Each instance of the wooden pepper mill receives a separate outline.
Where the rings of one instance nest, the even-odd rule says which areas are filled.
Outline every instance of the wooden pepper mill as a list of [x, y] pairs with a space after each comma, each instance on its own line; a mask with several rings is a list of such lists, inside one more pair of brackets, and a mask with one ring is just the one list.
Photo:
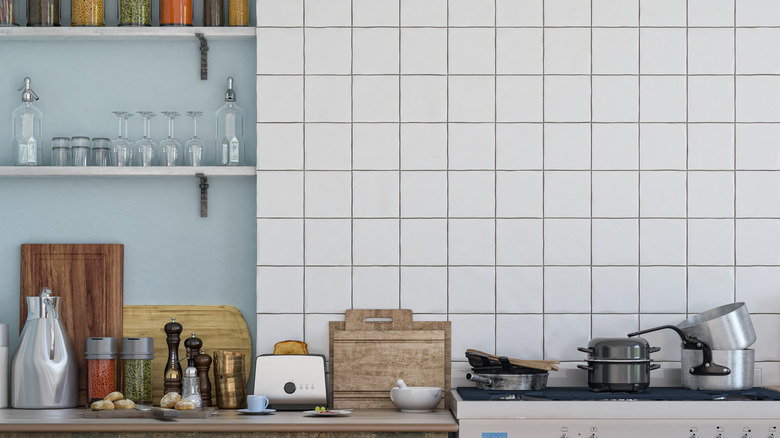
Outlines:
[[183, 375], [178, 356], [178, 351], [180, 340], [180, 334], [183, 328], [180, 323], [175, 322], [175, 318], [172, 318], [172, 321], [166, 324], [164, 329], [167, 335], [167, 342], [169, 351], [168, 362], [164, 370], [164, 394], [171, 392], [182, 393], [182, 379]]
[[200, 352], [194, 359], [194, 363], [198, 373], [202, 405], [204, 407], [211, 407], [212, 405], [211, 386], [208, 374], [212, 359], [209, 355], [204, 352]]
[[203, 343], [201, 339], [195, 336], [195, 333], [191, 333], [191, 337], [184, 341], [184, 345], [186, 349], [186, 357], [188, 361], [188, 367], [195, 367], [194, 358], [199, 354], [202, 347]]

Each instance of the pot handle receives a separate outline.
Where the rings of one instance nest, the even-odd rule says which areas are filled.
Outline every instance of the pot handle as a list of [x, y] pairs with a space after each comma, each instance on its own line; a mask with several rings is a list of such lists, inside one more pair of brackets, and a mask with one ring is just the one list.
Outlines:
[[648, 349], [648, 353], [654, 353], [659, 351], [662, 349], [659, 347], [649, 347]]
[[593, 371], [593, 367], [591, 366], [583, 365], [579, 364], [576, 366], [580, 369], [586, 370], [589, 371]]
[[585, 353], [592, 354], [593, 354], [593, 348], [578, 347], [577, 350]]
[[662, 366], [659, 364], [648, 364], [648, 371], [654, 370], [657, 369], [658, 369]]
[[479, 375], [469, 373], [466, 374], [466, 379], [477, 383], [481, 383], [490, 386], [492, 386], [492, 380]]
[[707, 343], [694, 336], [686, 336], [679, 327], [672, 325], [665, 325], [630, 333], [626, 336], [635, 336], [664, 329], [669, 329], [673, 330], [682, 338], [682, 349], [698, 350], [702, 351], [703, 360], [701, 364], [689, 369], [690, 374], [695, 375], [708, 376], [718, 376], [729, 375], [732, 371], [728, 368], [720, 365], [713, 362], [712, 348]]

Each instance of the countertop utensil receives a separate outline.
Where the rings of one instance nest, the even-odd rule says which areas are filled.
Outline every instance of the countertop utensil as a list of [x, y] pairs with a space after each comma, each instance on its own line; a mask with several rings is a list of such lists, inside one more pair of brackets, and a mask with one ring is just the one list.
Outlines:
[[[558, 371], [559, 369], [557, 365], [560, 361], [542, 360], [527, 360], [508, 358], [509, 362], [514, 365], [530, 368], [551, 371]], [[490, 359], [495, 361], [499, 361], [499, 356], [494, 355], [474, 349], [467, 349], [466, 352], [484, 355]]]

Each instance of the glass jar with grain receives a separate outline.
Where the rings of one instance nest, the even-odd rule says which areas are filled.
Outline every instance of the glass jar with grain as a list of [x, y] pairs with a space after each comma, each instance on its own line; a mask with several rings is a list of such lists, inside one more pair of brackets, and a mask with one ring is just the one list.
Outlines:
[[192, 0], [160, 0], [160, 26], [192, 26]]
[[138, 404], [152, 404], [152, 360], [154, 357], [153, 337], [127, 337], [122, 339], [122, 351], [121, 356], [123, 363], [123, 391], [125, 398], [133, 401]]
[[216, 26], [224, 26], [224, 5], [223, 0], [203, 0], [203, 25], [211, 27]]
[[228, 0], [228, 26], [249, 26], [249, 4], [248, 0]]
[[0, 0], [0, 26], [12, 26], [16, 25], [14, 17], [14, 0]]
[[118, 26], [151, 26], [151, 0], [119, 0], [118, 15]]
[[28, 0], [27, 5], [27, 26], [60, 26], [60, 0]]
[[72, 0], [72, 26], [104, 26], [104, 4], [103, 0]]
[[107, 395], [116, 390], [116, 369], [117, 347], [117, 339], [112, 337], [90, 337], [86, 339], [85, 350], [85, 357], [87, 372], [87, 387], [86, 391], [87, 401], [87, 408], [95, 401], [103, 400]]

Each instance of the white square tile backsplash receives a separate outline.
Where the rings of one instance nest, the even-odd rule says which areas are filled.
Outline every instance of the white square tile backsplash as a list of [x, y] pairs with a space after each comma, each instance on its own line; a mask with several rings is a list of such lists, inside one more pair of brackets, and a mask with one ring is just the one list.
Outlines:
[[[313, 352], [327, 354], [329, 321], [342, 319], [345, 309], [364, 307], [410, 308], [421, 318], [453, 321], [453, 361], [463, 361], [466, 347], [531, 359], [583, 360], [576, 348], [595, 336], [616, 337], [636, 329], [678, 322], [690, 315], [736, 300], [748, 303], [758, 335], [756, 349], [766, 384], [780, 385], [780, 345], [775, 340], [780, 327], [780, 306], [775, 289], [780, 280], [780, 83], [780, 3], [769, 0], [258, 0], [257, 95], [258, 99], [257, 282], [258, 353], [266, 353], [281, 338], [303, 338]], [[679, 340], [670, 333], [651, 333], [646, 339], [662, 348], [656, 360], [679, 361]]]

